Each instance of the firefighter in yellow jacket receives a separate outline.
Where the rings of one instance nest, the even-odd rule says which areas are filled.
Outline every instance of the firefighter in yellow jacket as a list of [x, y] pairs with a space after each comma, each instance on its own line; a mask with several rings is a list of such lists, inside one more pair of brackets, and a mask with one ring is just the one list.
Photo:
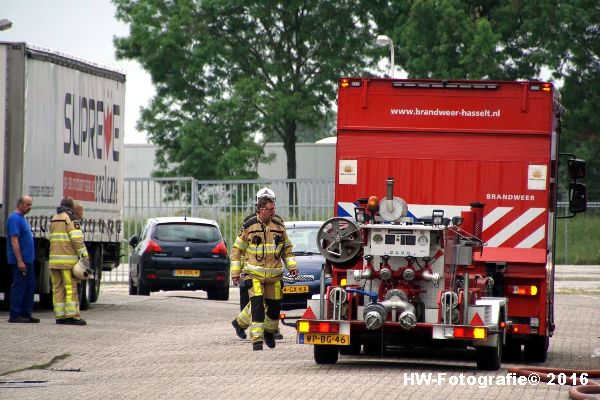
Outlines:
[[252, 278], [252, 285], [249, 290], [252, 320], [250, 327], [250, 336], [254, 350], [263, 350], [263, 341], [271, 348], [275, 348], [275, 340], [273, 336], [278, 330], [279, 314], [281, 308], [283, 264], [285, 264], [290, 276], [294, 276], [298, 274], [296, 263], [292, 250], [292, 244], [288, 238], [284, 225], [278, 219], [274, 219], [275, 213], [275, 205], [274, 198], [263, 196], [257, 201], [257, 215], [244, 222], [233, 246], [231, 254], [231, 273], [233, 285], [239, 285], [242, 256], [244, 260], [244, 272]]
[[54, 311], [57, 324], [80, 325], [86, 325], [86, 321], [80, 317], [77, 287], [79, 280], [72, 273], [73, 268], [79, 260], [89, 265], [89, 256], [85, 245], [80, 223], [73, 214], [74, 200], [68, 197], [62, 200], [57, 210], [57, 214], [53, 217], [50, 228], [50, 254], [49, 258], [51, 279], [53, 288], [53, 297]]

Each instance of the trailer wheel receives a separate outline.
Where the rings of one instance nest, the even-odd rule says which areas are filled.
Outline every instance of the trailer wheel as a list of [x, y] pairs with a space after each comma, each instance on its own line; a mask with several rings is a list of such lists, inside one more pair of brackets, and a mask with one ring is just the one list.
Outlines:
[[40, 293], [39, 295], [41, 308], [48, 310], [52, 310], [53, 308], [53, 293], [51, 288], [49, 293]]
[[82, 281], [78, 283], [78, 293], [80, 306], [80, 310], [88, 310], [90, 305], [89, 299], [87, 295], [87, 285], [88, 287], [87, 281]]
[[500, 369], [502, 356], [503, 338], [499, 334], [497, 344], [495, 347], [485, 347], [481, 346], [476, 348], [477, 367], [481, 370], [496, 371]]
[[316, 364], [334, 364], [338, 361], [339, 351], [338, 346], [332, 345], [314, 345], [314, 357]]
[[529, 341], [524, 343], [524, 357], [526, 361], [533, 362], [545, 362], [547, 358], [548, 349], [549, 345], [549, 338], [544, 336], [531, 336]]
[[11, 292], [10, 288], [8, 288], [3, 292], [4, 294], [4, 299], [1, 303], [0, 301], [0, 310], [6, 310], [8, 311], [10, 307], [10, 296]]
[[94, 279], [88, 280], [88, 295], [90, 303], [95, 303], [98, 299], [100, 290], [102, 274], [102, 259], [103, 261], [102, 252], [102, 248], [98, 246], [95, 250], [92, 256], [92, 265], [94, 269]]

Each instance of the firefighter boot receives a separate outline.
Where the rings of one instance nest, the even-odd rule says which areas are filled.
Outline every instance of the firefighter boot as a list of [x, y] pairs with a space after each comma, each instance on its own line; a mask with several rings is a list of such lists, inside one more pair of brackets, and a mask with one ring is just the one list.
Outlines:
[[83, 326], [87, 324], [86, 321], [80, 318], [75, 318], [71, 317], [69, 318], [65, 318], [63, 324], [68, 325], [74, 325]]
[[264, 332], [264, 341], [268, 348], [275, 348], [276, 344], [274, 336], [274, 333]]
[[256, 351], [263, 350], [263, 342], [261, 341], [257, 342], [254, 342], [253, 345], [253, 350]]
[[231, 323], [235, 330], [236, 335], [241, 339], [246, 339], [247, 337], [245, 330], [240, 326], [236, 319], [234, 319]]
[[282, 340], [283, 338], [283, 336], [279, 331], [273, 334], [274, 339], [278, 340]]

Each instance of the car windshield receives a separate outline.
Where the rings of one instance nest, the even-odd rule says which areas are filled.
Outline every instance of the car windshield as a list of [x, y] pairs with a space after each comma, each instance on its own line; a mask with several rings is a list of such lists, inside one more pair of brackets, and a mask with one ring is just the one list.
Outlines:
[[183, 242], [188, 241], [205, 243], [214, 242], [221, 240], [220, 234], [218, 230], [215, 226], [195, 223], [170, 223], [166, 224], [161, 224], [157, 225], [154, 232], [154, 236], [158, 241]]
[[319, 253], [317, 245], [317, 238], [319, 227], [291, 227], [286, 229], [289, 239], [293, 245], [293, 252], [298, 253]]

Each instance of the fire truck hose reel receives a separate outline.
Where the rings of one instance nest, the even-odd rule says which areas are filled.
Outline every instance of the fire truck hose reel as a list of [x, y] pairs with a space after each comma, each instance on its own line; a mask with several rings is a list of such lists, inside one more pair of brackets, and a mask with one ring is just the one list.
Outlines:
[[355, 261], [362, 250], [362, 241], [359, 228], [354, 221], [346, 218], [338, 217], [334, 217], [324, 222], [319, 230], [317, 240], [318, 248], [321, 254], [330, 262], [335, 263], [337, 267], [343, 267], [343, 264]]

